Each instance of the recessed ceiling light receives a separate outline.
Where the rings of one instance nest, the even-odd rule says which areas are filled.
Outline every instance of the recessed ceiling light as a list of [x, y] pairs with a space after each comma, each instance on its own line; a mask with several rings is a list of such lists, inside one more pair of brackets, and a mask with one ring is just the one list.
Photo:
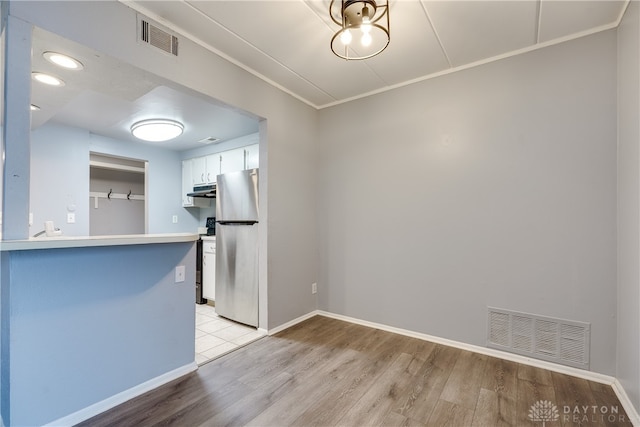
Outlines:
[[37, 72], [33, 72], [32, 74], [32, 78], [37, 81], [42, 83], [45, 84], [53, 86], [63, 86], [66, 84], [62, 80], [58, 78], [48, 74]]
[[30, 107], [30, 111], [36, 111], [40, 110], [40, 107], [34, 104], [31, 104]]
[[146, 141], [155, 142], [160, 142], [172, 139], [182, 134], [184, 127], [182, 123], [173, 120], [165, 119], [151, 119], [137, 122], [131, 126], [131, 132], [135, 137]]
[[77, 60], [69, 56], [55, 52], [48, 51], [43, 53], [43, 57], [50, 62], [66, 69], [75, 70], [83, 70], [83, 64]]

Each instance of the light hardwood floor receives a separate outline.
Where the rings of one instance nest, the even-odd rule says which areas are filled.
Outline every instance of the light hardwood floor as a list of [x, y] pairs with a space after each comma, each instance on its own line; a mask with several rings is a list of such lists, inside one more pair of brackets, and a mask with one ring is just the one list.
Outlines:
[[[83, 426], [153, 426], [157, 425], [194, 426], [424, 426], [542, 426], [544, 418], [546, 427], [579, 425], [584, 426], [632, 426], [611, 387], [577, 378], [484, 355], [320, 316], [316, 316], [273, 336], [266, 337], [200, 367], [198, 371], [181, 378], [84, 422]], [[532, 406], [541, 401], [548, 401], [557, 408], [557, 416], [538, 413], [535, 423], [530, 417]]]

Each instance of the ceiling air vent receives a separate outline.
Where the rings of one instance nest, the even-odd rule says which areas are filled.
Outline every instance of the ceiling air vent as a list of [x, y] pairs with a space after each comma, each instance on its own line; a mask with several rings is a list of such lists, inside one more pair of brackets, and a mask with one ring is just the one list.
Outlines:
[[210, 136], [211, 137], [207, 137], [200, 140], [197, 142], [204, 144], [216, 143], [220, 141], [219, 138], [214, 137]]
[[488, 323], [487, 346], [493, 348], [583, 369], [589, 369], [590, 323], [559, 319], [488, 307]]
[[139, 29], [138, 27], [139, 40], [174, 56], [178, 56], [178, 38], [174, 35], [161, 28], [156, 24], [144, 17], [140, 16], [139, 19]]

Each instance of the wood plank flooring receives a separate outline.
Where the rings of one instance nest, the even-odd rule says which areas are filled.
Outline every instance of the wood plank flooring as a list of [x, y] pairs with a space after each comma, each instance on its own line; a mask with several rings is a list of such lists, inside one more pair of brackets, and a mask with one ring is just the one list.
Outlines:
[[[82, 426], [414, 426], [543, 426], [586, 426], [631, 426], [621, 404], [609, 386], [521, 364], [320, 316], [316, 316], [271, 337], [266, 337], [200, 367], [198, 371], [181, 378], [84, 422]], [[557, 408], [557, 413], [539, 414], [531, 420], [532, 406], [540, 401], [548, 401]]]

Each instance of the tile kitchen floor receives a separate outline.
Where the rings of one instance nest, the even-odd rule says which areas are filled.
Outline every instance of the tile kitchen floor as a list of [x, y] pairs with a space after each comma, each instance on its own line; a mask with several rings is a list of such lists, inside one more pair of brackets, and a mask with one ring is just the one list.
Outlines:
[[242, 346], [258, 339], [265, 335], [254, 328], [231, 321], [218, 316], [214, 307], [206, 304], [196, 304], [195, 329], [195, 362], [200, 365], [232, 351]]

